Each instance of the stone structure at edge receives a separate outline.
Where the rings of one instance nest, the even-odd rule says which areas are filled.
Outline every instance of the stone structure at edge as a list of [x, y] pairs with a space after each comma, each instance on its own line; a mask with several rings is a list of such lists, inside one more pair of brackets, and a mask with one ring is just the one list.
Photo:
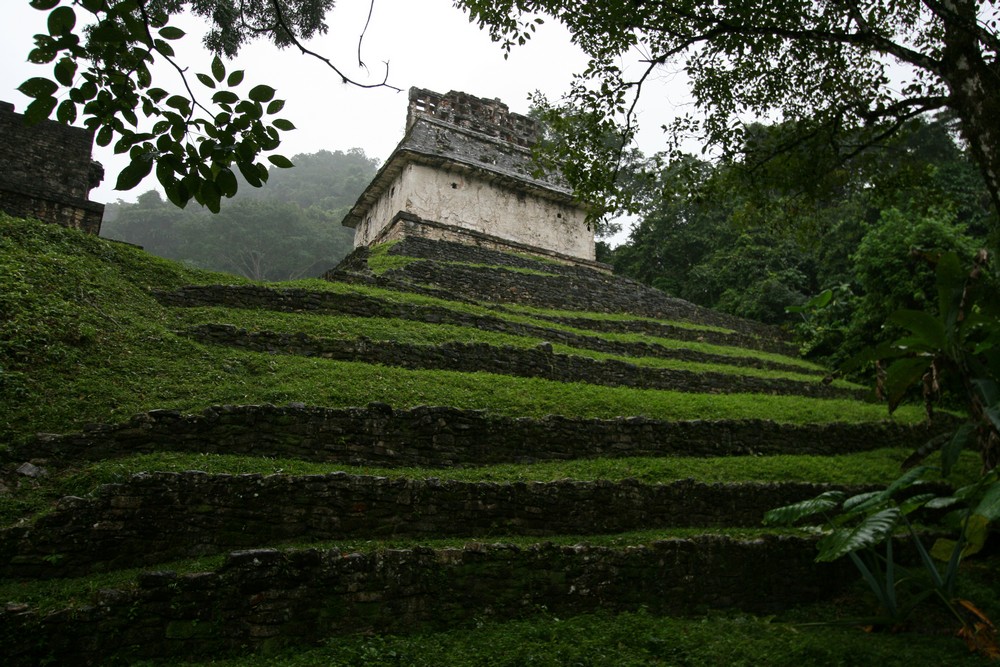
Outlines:
[[90, 190], [100, 184], [104, 174], [103, 167], [91, 158], [93, 134], [85, 129], [46, 120], [34, 125], [27, 125], [23, 115], [16, 113], [13, 104], [0, 101], [0, 210], [14, 217], [32, 218], [73, 228], [95, 235], [99, 234], [105, 206], [89, 200]]
[[560, 174], [535, 175], [531, 149], [540, 131], [536, 120], [512, 112], [499, 100], [482, 99], [455, 90], [445, 95], [411, 87], [405, 136], [342, 222], [355, 230], [355, 248], [413, 236], [472, 244], [496, 250], [526, 252], [568, 263], [604, 270], [611, 268], [595, 261], [594, 235], [585, 208], [577, 202]]

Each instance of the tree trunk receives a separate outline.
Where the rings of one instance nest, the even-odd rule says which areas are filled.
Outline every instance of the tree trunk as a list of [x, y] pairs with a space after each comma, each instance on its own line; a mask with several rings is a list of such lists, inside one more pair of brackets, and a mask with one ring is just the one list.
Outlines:
[[946, 3], [954, 13], [953, 18], [945, 21], [945, 33], [941, 75], [948, 86], [951, 94], [950, 106], [957, 112], [963, 137], [967, 142], [972, 156], [979, 166], [996, 212], [1000, 216], [1000, 62], [986, 62], [980, 42], [975, 34], [966, 26], [975, 26], [977, 5], [976, 0], [958, 0], [953, 3]]

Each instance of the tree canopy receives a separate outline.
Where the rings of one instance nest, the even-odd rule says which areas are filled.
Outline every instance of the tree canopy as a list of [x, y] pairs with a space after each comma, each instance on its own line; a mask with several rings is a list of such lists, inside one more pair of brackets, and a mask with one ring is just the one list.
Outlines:
[[[606, 146], [595, 150], [595, 141], [616, 127], [624, 138], [610, 151], [626, 155], [635, 131], [635, 103], [647, 81], [664, 67], [683, 71], [689, 79], [695, 110], [669, 125], [674, 140], [694, 134], [726, 156], [747, 148], [751, 121], [781, 122], [798, 128], [790, 142], [822, 146], [832, 160], [846, 160], [889, 136], [918, 114], [950, 109], [995, 205], [1000, 204], [1000, 134], [993, 129], [1000, 114], [1000, 10], [992, 0], [772, 0], [757, 3], [695, 0], [455, 0], [455, 4], [509, 50], [529, 39], [545, 15], [563, 23], [591, 60], [572, 85], [564, 105], [552, 105], [554, 111], [574, 110], [574, 125], [553, 160], [571, 164], [571, 177], [581, 196], [593, 203], [614, 199], [615, 169]], [[170, 22], [180, 11], [190, 11], [210, 25], [205, 44], [219, 55], [233, 56], [248, 40], [264, 39], [323, 59], [346, 84], [382, 86], [386, 81], [364, 84], [349, 79], [333, 63], [303, 46], [303, 39], [325, 32], [333, 0], [29, 0], [33, 7], [48, 12], [48, 33], [38, 35], [29, 60], [52, 66], [50, 76], [31, 77], [20, 89], [34, 99], [26, 114], [34, 121], [54, 114], [61, 122], [81, 121], [96, 132], [98, 142], [130, 154], [131, 162], [117, 178], [118, 188], [129, 189], [153, 172], [171, 201], [180, 206], [193, 199], [213, 210], [238, 187], [235, 172], [254, 187], [267, 179], [267, 165], [288, 166], [291, 161], [272, 153], [293, 124], [279, 115], [284, 105], [273, 88], [262, 84], [242, 92], [243, 72], [228, 71], [219, 57], [199, 71], [175, 61], [171, 43], [184, 33]], [[153, 83], [151, 63], [162, 60], [182, 75], [183, 90], [170, 91]], [[635, 74], [624, 66], [628, 54], [640, 54], [641, 66]]]
[[[757, 2], [686, 0], [455, 0], [507, 50], [530, 39], [541, 14], [562, 22], [591, 61], [578, 76], [567, 98], [582, 119], [599, 122], [615, 119], [627, 141], [635, 134], [635, 103], [648, 79], [665, 67], [683, 70], [689, 78], [696, 111], [675, 121], [670, 128], [675, 140], [692, 133], [729, 155], [747, 146], [748, 120], [769, 119], [797, 125], [796, 141], [821, 138], [837, 156], [847, 158], [898, 130], [907, 120], [926, 112], [952, 110], [996, 207], [1000, 202], [1000, 134], [994, 130], [1000, 111], [1000, 37], [996, 31], [1000, 10], [991, 0], [771, 0]], [[607, 172], [607, 163], [584, 143], [593, 135], [580, 131], [562, 157], [583, 161], [592, 172]], [[622, 64], [629, 53], [641, 54], [643, 69], [633, 77]], [[578, 182], [606, 184], [600, 177], [588, 177]], [[583, 192], [598, 198], [605, 193]]]
[[[233, 56], [249, 41], [266, 38], [279, 47], [293, 46], [326, 62], [345, 83], [373, 88], [386, 83], [363, 84], [346, 77], [331, 61], [307, 49], [301, 41], [327, 31], [326, 17], [335, 0], [28, 0], [31, 6], [47, 13], [47, 32], [35, 36], [35, 47], [27, 58], [35, 64], [51, 64], [50, 75], [29, 78], [18, 89], [33, 100], [24, 113], [30, 123], [54, 116], [63, 123], [80, 122], [95, 133], [98, 146], [113, 145], [115, 153], [128, 153], [131, 161], [117, 176], [116, 189], [129, 191], [153, 172], [170, 201], [183, 208], [191, 199], [218, 213], [222, 198], [233, 196], [242, 182], [259, 188], [268, 178], [270, 165], [282, 168], [293, 166], [289, 159], [274, 152], [281, 143], [281, 133], [295, 129], [292, 121], [278, 116], [285, 105], [272, 86], [261, 84], [243, 91], [244, 71], [228, 70], [220, 56]], [[172, 43], [186, 35], [170, 21], [186, 10], [208, 23], [205, 45], [217, 55], [199, 71], [177, 61]], [[154, 82], [154, 63], [166, 64], [180, 75], [181, 89], [171, 91]]]
[[[993, 229], [988, 196], [969, 156], [957, 146], [946, 116], [929, 120], [913, 119], [889, 141], [860, 153], [849, 168], [828, 174], [825, 182], [817, 186], [807, 153], [789, 152], [770, 160], [764, 168], [753, 169], [723, 160], [713, 163], [690, 156], [669, 164], [659, 173], [655, 188], [627, 243], [612, 251], [608, 259], [618, 271], [698, 304], [771, 323], [797, 326], [806, 350], [833, 362], [842, 361], [865, 346], [891, 337], [894, 332], [881, 326], [899, 308], [935, 309], [934, 269], [911, 255], [914, 248], [932, 252], [950, 251], [969, 261]], [[754, 143], [780, 143], [792, 127], [757, 125], [751, 133]], [[829, 293], [821, 310], [808, 305], [818, 293]], [[798, 197], [800, 190], [810, 187], [818, 189], [808, 197]], [[803, 306], [796, 315], [785, 311], [788, 306]]]

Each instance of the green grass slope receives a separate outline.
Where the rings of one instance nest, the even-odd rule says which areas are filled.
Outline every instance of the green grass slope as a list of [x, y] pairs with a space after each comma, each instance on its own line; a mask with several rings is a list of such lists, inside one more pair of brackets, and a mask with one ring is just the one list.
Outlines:
[[[248, 285], [243, 278], [195, 270], [150, 256], [142, 250], [52, 226], [0, 216], [0, 446], [29, 444], [36, 433], [67, 433], [86, 429], [89, 423], [121, 423], [135, 413], [166, 408], [194, 414], [212, 405], [297, 404], [335, 408], [387, 403], [396, 409], [435, 404], [513, 417], [610, 418], [636, 416], [667, 420], [766, 419], [789, 424], [878, 423], [888, 418], [884, 407], [855, 400], [755, 394], [705, 394], [551, 381], [538, 378], [392, 367], [298, 355], [253, 352], [229, 345], [199, 343], [184, 332], [199, 325], [224, 324], [244, 329], [340, 339], [432, 345], [456, 341], [519, 349], [536, 348], [545, 338], [395, 318], [247, 309], [232, 306], [166, 307], [154, 295], [192, 285]], [[586, 664], [976, 664], [954, 639], [924, 635], [915, 641], [837, 631], [799, 628], [737, 613], [720, 613], [692, 620], [655, 618], [644, 613], [584, 615], [566, 620], [536, 609], [531, 620], [500, 622], [471, 619], [467, 628], [407, 637], [330, 638], [324, 647], [259, 658], [239, 658], [217, 664]], [[33, 480], [14, 472], [21, 460], [6, 456], [0, 474], [0, 527], [26, 526], [52, 512], [64, 496], [91, 499], [106, 484], [128, 484], [136, 473], [199, 471], [209, 474], [322, 475], [344, 469], [358, 476], [458, 480], [498, 484], [567, 480], [637, 481], [651, 485], [686, 479], [722, 484], [797, 481], [849, 485], [882, 483], [894, 477], [901, 450], [880, 449], [835, 457], [795, 455], [715, 459], [619, 458], [439, 469], [349, 467], [277, 458], [162, 452], [66, 466], [39, 460], [49, 473]], [[675, 339], [580, 325], [630, 319], [626, 316], [473, 302], [366, 283], [309, 281], [267, 287], [364, 296], [382, 301], [505, 320], [536, 332], [548, 329], [624, 343], [644, 343], [711, 354], [717, 359], [754, 357], [792, 370], [763, 370], [740, 364], [684, 362], [652, 357], [601, 354], [582, 345], [554, 344], [557, 354], [623, 361], [639, 366], [818, 381], [815, 366], [789, 356], [682, 337]], [[0, 603], [46, 612], [89, 607], [104, 589], [136, 590], [142, 570], [129, 569], [64, 580], [0, 580]], [[259, 544], [260, 548], [336, 548], [362, 552], [423, 546], [442, 548], [486, 538], [470, 534], [467, 539], [435, 540], [367, 539], [331, 544]], [[571, 545], [583, 541], [620, 548], [705, 532], [700, 529], [666, 529], [607, 535], [558, 535], [551, 542]], [[840, 615], [842, 601], [792, 611], [781, 620], [807, 621]], [[162, 565], [156, 568], [195, 573], [220, 567], [222, 554]], [[692, 321], [662, 321], [663, 329], [706, 330], [724, 338], [726, 330]], [[388, 272], [413, 260], [376, 251], [375, 266]], [[741, 539], [773, 531], [749, 528], [717, 528], [715, 532]], [[914, 407], [898, 410], [893, 419], [910, 425], [922, 421], [923, 413]], [[974, 475], [975, 460], [964, 460], [957, 475]], [[513, 544], [530, 545], [532, 537], [506, 536]]]
[[[199, 410], [208, 405], [301, 402], [332, 407], [364, 405], [375, 400], [402, 408], [425, 404], [481, 409], [517, 416], [611, 417], [633, 415], [670, 419], [765, 418], [788, 423], [880, 421], [886, 418], [884, 408], [855, 401], [748, 395], [715, 396], [561, 383], [529, 378], [400, 369], [292, 356], [277, 356], [199, 344], [177, 333], [181, 330], [207, 321], [277, 330], [326, 331], [335, 336], [386, 339], [398, 331], [398, 339], [432, 343], [451, 339], [533, 347], [538, 339], [484, 333], [467, 328], [430, 326], [389, 320], [307, 315], [281, 315], [221, 309], [171, 309], [160, 306], [150, 293], [190, 284], [239, 284], [247, 282], [233, 276], [199, 271], [150, 256], [139, 249], [85, 236], [65, 229], [2, 217], [0, 221], [0, 442], [16, 441], [37, 432], [67, 432], [91, 422], [119, 422], [133, 413], [153, 409]], [[631, 360], [636, 364], [715, 370], [719, 367], [649, 358]], [[903, 409], [895, 417], [905, 422], [920, 421], [919, 410]], [[790, 375], [733, 366], [730, 372], [758, 375]], [[423, 296], [396, 292], [392, 298], [424, 303]], [[344, 290], [346, 286], [312, 282], [316, 289]], [[591, 357], [607, 356], [581, 349], [574, 353]], [[559, 352], [575, 351], [561, 345]]]

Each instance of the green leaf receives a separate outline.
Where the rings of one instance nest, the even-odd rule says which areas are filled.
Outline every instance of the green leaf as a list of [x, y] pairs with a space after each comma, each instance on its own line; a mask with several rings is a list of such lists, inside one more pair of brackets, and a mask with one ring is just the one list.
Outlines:
[[199, 81], [204, 85], [209, 88], [213, 89], [216, 87], [216, 83], [214, 79], [208, 75], [201, 73], [197, 73], [196, 76]]
[[925, 506], [928, 509], [944, 509], [952, 506], [961, 501], [957, 498], [953, 497], [937, 497], [932, 500], [927, 502]]
[[967, 423], [962, 425], [956, 430], [951, 439], [941, 448], [941, 459], [942, 477], [948, 477], [957, 461], [961, 452], [965, 447], [969, 441], [971, 435], [975, 432], [975, 427], [971, 424]]
[[846, 499], [843, 504], [843, 511], [845, 515], [850, 516], [857, 513], [864, 512], [886, 501], [889, 496], [888, 491], [884, 489], [879, 491], [866, 492], [852, 496]]
[[221, 194], [216, 184], [211, 181], [203, 181], [201, 185], [200, 194], [202, 203], [213, 213], [219, 213], [221, 206]]
[[990, 406], [1000, 405], [1000, 388], [994, 380], [986, 378], [978, 378], [970, 380], [982, 398], [985, 405]]
[[237, 167], [244, 178], [251, 186], [257, 188], [262, 187], [263, 184], [257, 173], [256, 169], [252, 162], [249, 164], [243, 161], [237, 161], [236, 163]]
[[825, 492], [814, 498], [770, 510], [766, 513], [763, 521], [765, 525], [791, 525], [804, 518], [835, 509], [842, 503], [846, 494], [835, 490]]
[[227, 83], [228, 87], [235, 87], [239, 85], [243, 81], [245, 73], [243, 70], [236, 70], [231, 73], [228, 78]]
[[138, 87], [143, 89], [149, 87], [152, 82], [152, 76], [147, 66], [143, 63], [136, 67], [136, 79]]
[[227, 168], [222, 168], [216, 176], [215, 182], [222, 196], [231, 197], [237, 193], [238, 187], [238, 182], [233, 172]]
[[909, 389], [920, 382], [934, 360], [930, 357], [918, 357], [914, 358], [906, 358], [897, 360], [890, 365], [886, 373], [885, 390], [890, 412], [895, 411]]
[[154, 39], [154, 45], [155, 49], [164, 56], [169, 58], [175, 56], [175, 52], [172, 46], [166, 41], [158, 39]]
[[146, 91], [146, 95], [150, 97], [153, 101], [158, 103], [168, 96], [169, 94], [166, 90], [159, 88], [150, 88]]
[[173, 95], [164, 102], [166, 106], [174, 108], [183, 113], [187, 114], [190, 110], [190, 102], [187, 98], [180, 95]]
[[117, 190], [129, 190], [137, 186], [152, 170], [153, 162], [149, 154], [143, 154], [133, 161], [119, 173], [115, 188]]
[[219, 91], [212, 96], [212, 101], [217, 104], [233, 104], [239, 101], [241, 99], [235, 93], [228, 91]]
[[59, 4], [60, 0], [32, 0], [28, 3], [31, 7], [37, 10], [47, 11], [47, 10], [51, 9]]
[[77, 65], [75, 61], [69, 58], [62, 58], [54, 67], [54, 75], [57, 81], [64, 86], [68, 87], [73, 85], [73, 81], [77, 70]]
[[285, 131], [290, 131], [296, 129], [293, 123], [285, 119], [275, 119], [272, 124], [272, 125], [280, 130]]
[[98, 93], [97, 85], [92, 81], [85, 81], [78, 89], [82, 98], [85, 100], [90, 100], [96, 97]]
[[261, 84], [251, 89], [248, 95], [248, 98], [256, 102], [263, 103], [269, 102], [273, 97], [276, 90], [269, 86]]
[[283, 156], [279, 155], [270, 155], [267, 159], [274, 165], [280, 168], [290, 168], [294, 166], [292, 162], [287, 158]]
[[826, 289], [806, 302], [805, 307], [820, 309], [829, 305], [833, 297], [833, 289]]
[[164, 40], [176, 40], [181, 38], [186, 34], [182, 29], [172, 26], [166, 26], [158, 31], [158, 33]]
[[60, 36], [71, 32], [76, 24], [76, 16], [74, 11], [71, 7], [65, 6], [60, 6], [49, 13], [47, 24], [49, 34], [55, 36]]
[[928, 312], [911, 310], [899, 310], [890, 315], [888, 321], [910, 331], [917, 337], [923, 340], [928, 347], [937, 350], [946, 349], [947, 343], [946, 333], [942, 322]]
[[160, 183], [164, 187], [164, 192], [170, 202], [180, 208], [185, 208], [191, 197], [190, 191], [183, 182], [178, 181], [167, 184]]
[[18, 87], [18, 91], [29, 97], [36, 98], [44, 98], [51, 97], [59, 88], [58, 84], [44, 77], [34, 77], [25, 81]]
[[218, 56], [215, 56], [211, 65], [211, 71], [217, 82], [222, 82], [225, 77], [226, 72], [225, 67], [221, 60]]
[[25, 120], [29, 125], [38, 123], [49, 118], [57, 104], [57, 100], [53, 97], [42, 97], [35, 100], [29, 104], [25, 111]]
[[974, 511], [974, 514], [984, 517], [987, 521], [991, 522], [1000, 517], [1000, 482], [995, 481], [988, 487], [986, 492]]
[[95, 142], [100, 146], [104, 147], [110, 144], [113, 138], [114, 133], [112, 128], [109, 126], [103, 126], [97, 133]]
[[55, 59], [57, 52], [52, 48], [44, 48], [40, 47], [31, 50], [29, 53], [27, 58], [28, 62], [35, 64], [42, 64], [50, 62]]
[[71, 124], [77, 120], [77, 112], [76, 105], [71, 99], [67, 99], [60, 103], [56, 112], [56, 117], [59, 122], [66, 124]]
[[[983, 517], [979, 515], [971, 515], [964, 525], [964, 534], [965, 540], [959, 557], [963, 558], [973, 555], [981, 551], [989, 534], [989, 522]], [[946, 563], [950, 562], [958, 545], [958, 540], [939, 538], [930, 550], [931, 556], [937, 560]]]
[[935, 472], [934, 468], [930, 466], [915, 466], [905, 472], [892, 482], [888, 486], [883, 493], [890, 497], [900, 491], [906, 490], [916, 485], [923, 483], [922, 478]]
[[904, 516], [910, 514], [916, 510], [927, 505], [930, 501], [935, 499], [936, 495], [933, 493], [924, 493], [922, 494], [918, 494], [904, 500], [899, 506], [900, 511]]
[[279, 112], [284, 108], [285, 104], [285, 100], [272, 100], [268, 105], [266, 109], [266, 113], [270, 115], [275, 114]]
[[865, 518], [858, 526], [838, 529], [821, 539], [817, 546], [820, 552], [816, 560], [820, 562], [827, 562], [835, 560], [850, 552], [876, 545], [891, 534], [900, 516], [900, 510], [896, 508], [888, 508]]

